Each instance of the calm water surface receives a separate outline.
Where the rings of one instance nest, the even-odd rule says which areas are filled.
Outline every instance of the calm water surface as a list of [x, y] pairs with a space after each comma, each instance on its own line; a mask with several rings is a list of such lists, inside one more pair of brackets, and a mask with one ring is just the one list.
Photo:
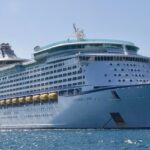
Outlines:
[[16, 130], [8, 131], [2, 130], [4, 131], [0, 131], [0, 150], [110, 150], [129, 150], [127, 149], [141, 150], [150, 149], [150, 130]]

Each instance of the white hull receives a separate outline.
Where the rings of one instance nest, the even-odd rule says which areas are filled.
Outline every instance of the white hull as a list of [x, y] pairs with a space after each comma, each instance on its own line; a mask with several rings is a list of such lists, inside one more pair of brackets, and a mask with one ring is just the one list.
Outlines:
[[[76, 96], [67, 96], [69, 97], [62, 96], [58, 97], [58, 102], [56, 103], [34, 104], [36, 105], [31, 104], [19, 106], [5, 108], [1, 108], [0, 113], [0, 128], [60, 128], [150, 128], [150, 99], [149, 101], [150, 95], [150, 85], [140, 85], [138, 86], [131, 86], [129, 87], [109, 89], [93, 91], [80, 95]], [[115, 122], [113, 118], [111, 117], [110, 113], [115, 113], [119, 113], [121, 117], [124, 121], [120, 123]], [[114, 98], [112, 95], [112, 90], [117, 92], [119, 98]]]

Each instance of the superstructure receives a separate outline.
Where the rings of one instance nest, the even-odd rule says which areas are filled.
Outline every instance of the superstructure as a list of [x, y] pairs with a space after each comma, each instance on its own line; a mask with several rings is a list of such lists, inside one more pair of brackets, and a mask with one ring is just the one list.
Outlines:
[[68, 40], [48, 45], [44, 47], [36, 46], [34, 50], [34, 60], [21, 59], [16, 56], [9, 45], [5, 43], [1, 44], [1, 56], [0, 61], [1, 65], [0, 72], [0, 128], [149, 128], [150, 126], [150, 100], [149, 102], [150, 94], [150, 76], [149, 72], [150, 70], [149, 57], [145, 57], [136, 53], [140, 49], [131, 42], [116, 40], [107, 40], [83, 39], [83, 33], [76, 30], [77, 40]]

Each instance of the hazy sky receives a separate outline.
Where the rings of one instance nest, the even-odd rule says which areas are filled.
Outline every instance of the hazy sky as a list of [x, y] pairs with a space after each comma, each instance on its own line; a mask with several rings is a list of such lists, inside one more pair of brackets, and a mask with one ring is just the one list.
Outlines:
[[21, 57], [30, 58], [33, 53], [33, 48], [37, 45], [43, 46], [53, 42], [64, 40], [72, 36], [73, 32], [72, 24], [76, 23], [78, 27], [84, 30], [87, 38], [112, 39], [126, 40], [134, 43], [141, 48], [140, 54], [150, 56], [150, 50], [149, 46], [150, 42], [150, 0], [0, 0], [0, 43], [5, 42], [9, 42], [15, 51], [17, 55]]

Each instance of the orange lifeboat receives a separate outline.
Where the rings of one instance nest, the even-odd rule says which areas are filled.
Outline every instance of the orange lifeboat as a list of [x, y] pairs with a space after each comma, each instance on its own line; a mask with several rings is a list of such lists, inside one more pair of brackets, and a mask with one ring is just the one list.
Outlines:
[[28, 102], [32, 102], [32, 96], [27, 96], [26, 98], [25, 96], [25, 101]]
[[50, 100], [57, 100], [58, 98], [58, 97], [57, 93], [49, 93], [48, 97], [49, 97]]
[[41, 94], [40, 96], [40, 100], [43, 101], [45, 101], [49, 99], [48, 94]]
[[40, 101], [40, 95], [34, 95], [33, 98], [34, 101]]
[[13, 98], [12, 101], [13, 104], [17, 104], [17, 98]]
[[19, 99], [19, 103], [24, 103], [25, 101], [25, 97], [20, 97]]
[[6, 101], [4, 100], [0, 100], [0, 105], [5, 105]]
[[6, 102], [7, 105], [10, 105], [12, 103], [11, 99], [7, 99]]

